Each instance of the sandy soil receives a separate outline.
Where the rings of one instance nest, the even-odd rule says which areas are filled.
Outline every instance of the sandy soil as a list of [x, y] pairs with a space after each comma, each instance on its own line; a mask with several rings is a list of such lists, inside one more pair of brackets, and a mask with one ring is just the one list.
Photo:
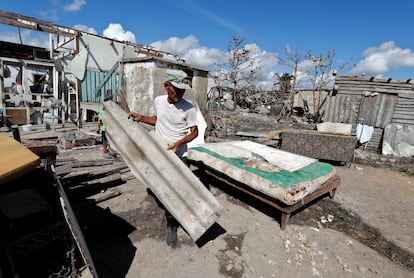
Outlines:
[[[217, 223], [201, 242], [196, 243], [180, 228], [178, 232], [179, 242], [175, 248], [168, 247], [165, 242], [165, 219], [162, 211], [147, 191], [145, 186], [128, 172], [124, 174], [125, 183], [117, 186], [122, 192], [120, 196], [101, 202], [97, 206], [84, 208], [79, 212], [82, 216], [79, 220], [100, 277], [169, 277], [173, 278], [194, 277], [414, 277], [414, 244], [412, 239], [414, 228], [414, 176], [394, 171], [354, 164], [349, 167], [335, 166], [342, 181], [334, 200], [324, 198], [292, 216], [286, 229], [282, 231], [279, 225], [280, 214], [275, 210], [258, 203], [211, 180], [203, 180], [225, 208]], [[100, 158], [100, 147], [59, 153], [60, 158], [71, 156], [81, 160]]]

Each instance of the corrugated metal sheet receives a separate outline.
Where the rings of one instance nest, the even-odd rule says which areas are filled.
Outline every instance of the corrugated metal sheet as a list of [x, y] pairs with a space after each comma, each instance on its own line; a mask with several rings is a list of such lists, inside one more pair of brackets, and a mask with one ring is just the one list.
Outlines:
[[[106, 90], [111, 89], [113, 93], [113, 98], [115, 101], [116, 94], [117, 82], [117, 76], [115, 72], [112, 73], [108, 72], [102, 72], [90, 70], [86, 70], [84, 79], [81, 82], [81, 102], [89, 102], [98, 103], [103, 102]], [[102, 85], [100, 89], [97, 92], [97, 88]], [[106, 82], [102, 83], [107, 78]]]
[[398, 98], [396, 95], [386, 94], [381, 93], [371, 96], [366, 96], [362, 97], [360, 106], [358, 119], [360, 123], [375, 127], [385, 128], [386, 125], [391, 123], [392, 117], [394, 113], [394, 109]]
[[161, 144], [155, 133], [151, 134], [138, 124], [128, 119], [127, 113], [121, 109], [118, 105], [111, 101], [108, 101], [104, 103], [105, 112], [103, 119], [107, 127], [107, 135], [112, 147], [120, 153], [133, 174], [147, 185], [161, 202], [178, 221], [191, 237], [195, 241], [207, 231], [215, 222], [219, 215], [222, 208], [216, 199], [186, 165], [171, 151], [165, 150], [165, 145]]
[[328, 96], [324, 105], [321, 110], [323, 114], [322, 120], [326, 122], [346, 123], [351, 124], [356, 121], [357, 114], [360, 98], [352, 97], [348, 95], [339, 95], [335, 96]]
[[406, 94], [401, 94], [404, 96], [399, 96], [398, 100], [395, 107], [395, 111], [393, 115], [392, 122], [393, 123], [397, 124], [414, 125], [414, 94], [412, 94], [410, 98], [410, 96]]

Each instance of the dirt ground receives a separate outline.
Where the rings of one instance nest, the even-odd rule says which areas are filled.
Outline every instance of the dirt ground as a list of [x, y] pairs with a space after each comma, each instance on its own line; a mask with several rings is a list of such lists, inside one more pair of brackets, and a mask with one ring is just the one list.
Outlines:
[[[83, 208], [79, 213], [81, 226], [100, 277], [169, 277], [173, 278], [194, 277], [383, 277], [414, 277], [414, 244], [413, 240], [414, 222], [414, 177], [401, 172], [355, 164], [348, 166], [334, 166], [342, 181], [334, 199], [325, 198], [292, 215], [284, 232], [280, 228], [280, 216], [279, 212], [228, 188], [214, 180], [202, 179], [225, 209], [215, 225], [196, 243], [180, 228], [178, 232], [179, 241], [175, 248], [169, 248], [165, 242], [165, 220], [163, 212], [147, 191], [145, 185], [127, 171], [123, 174], [124, 184], [116, 186], [121, 190], [121, 195], [100, 203], [96, 206]], [[79, 160], [95, 159], [101, 157], [101, 148], [97, 147], [60, 152], [58, 158], [74, 157]]]

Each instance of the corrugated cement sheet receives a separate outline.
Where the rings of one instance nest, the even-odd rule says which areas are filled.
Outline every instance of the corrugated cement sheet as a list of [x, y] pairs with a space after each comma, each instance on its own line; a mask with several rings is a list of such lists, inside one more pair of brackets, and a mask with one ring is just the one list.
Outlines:
[[124, 160], [134, 175], [145, 183], [168, 210], [179, 222], [195, 242], [217, 221], [221, 210], [221, 206], [217, 200], [205, 186], [181, 160], [171, 151], [164, 150], [166, 146], [161, 144], [155, 133], [150, 133], [144, 128], [132, 120], [128, 120], [127, 113], [123, 110], [115, 103], [111, 101], [104, 102], [105, 113], [102, 118], [107, 127], [107, 137], [112, 147], [121, 154]]

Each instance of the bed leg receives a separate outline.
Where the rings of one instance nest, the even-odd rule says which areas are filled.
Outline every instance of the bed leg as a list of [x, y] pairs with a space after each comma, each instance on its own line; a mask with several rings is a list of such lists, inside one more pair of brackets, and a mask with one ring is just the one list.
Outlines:
[[329, 195], [330, 199], [334, 199], [336, 193], [336, 189], [338, 188], [336, 188], [332, 189], [329, 193]]
[[288, 213], [282, 212], [281, 218], [281, 222], [280, 224], [281, 230], [285, 230], [286, 227], [289, 219], [290, 217], [290, 213]]

